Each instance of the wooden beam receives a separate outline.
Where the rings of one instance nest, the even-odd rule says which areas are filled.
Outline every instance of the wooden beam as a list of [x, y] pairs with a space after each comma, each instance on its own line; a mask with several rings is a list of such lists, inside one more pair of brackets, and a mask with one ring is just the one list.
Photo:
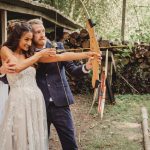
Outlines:
[[2, 32], [2, 45], [7, 39], [7, 12], [8, 11], [5, 10], [1, 11], [1, 18]]

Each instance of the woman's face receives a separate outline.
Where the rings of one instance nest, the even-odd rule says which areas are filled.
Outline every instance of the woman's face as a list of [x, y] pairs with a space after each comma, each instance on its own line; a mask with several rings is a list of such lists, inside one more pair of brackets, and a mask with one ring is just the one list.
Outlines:
[[17, 47], [21, 50], [28, 51], [30, 46], [31, 46], [32, 42], [33, 34], [32, 32], [24, 32], [19, 42], [19, 47]]

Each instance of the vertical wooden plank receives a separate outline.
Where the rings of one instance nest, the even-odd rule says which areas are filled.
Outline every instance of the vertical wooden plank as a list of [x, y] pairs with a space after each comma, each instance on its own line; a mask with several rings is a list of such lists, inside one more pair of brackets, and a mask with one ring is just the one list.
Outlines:
[[7, 11], [6, 10], [2, 10], [1, 12], [1, 16], [2, 28], [2, 43], [4, 43], [6, 41], [7, 37]]
[[113, 69], [113, 62], [112, 61], [113, 53], [111, 51], [110, 59], [111, 57], [110, 66], [110, 85], [112, 85], [112, 81]]
[[113, 67], [114, 67], [114, 71], [116, 72], [117, 70], [116, 65], [113, 54], [112, 52], [111, 58]]
[[113, 52], [109, 51], [108, 56], [109, 57], [108, 64], [108, 70], [107, 74], [109, 81], [110, 86], [111, 85], [112, 77], [112, 62], [111, 57], [112, 53]]
[[113, 69], [113, 65], [111, 61], [110, 64], [110, 85], [112, 85], [112, 79]]

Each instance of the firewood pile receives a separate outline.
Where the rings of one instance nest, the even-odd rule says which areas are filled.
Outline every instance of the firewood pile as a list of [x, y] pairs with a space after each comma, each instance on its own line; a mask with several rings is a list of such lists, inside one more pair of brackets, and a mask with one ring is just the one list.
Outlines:
[[149, 71], [150, 71], [149, 64], [150, 66], [150, 45], [147, 45], [135, 43], [135, 46], [133, 48], [133, 54], [131, 56], [131, 62], [134, 63], [134, 61], [135, 61], [141, 65], [139, 66], [140, 68], [145, 70], [146, 72]]
[[[130, 93], [149, 93], [150, 91], [150, 44], [140, 43], [134, 43], [134, 45], [130, 46], [129, 42], [123, 42], [118, 44], [120, 45], [117, 45], [115, 41], [111, 42], [108, 40], [104, 40], [101, 38], [97, 38], [102, 51], [106, 50], [106, 46], [110, 49], [108, 50], [113, 52], [116, 64], [117, 70], [116, 75], [114, 72], [113, 82], [112, 87], [115, 93], [121, 93], [119, 94]], [[89, 35], [87, 31], [83, 29], [78, 33], [79, 32], [70, 33], [72, 34], [66, 33], [64, 35], [64, 43], [65, 49], [77, 49], [81, 48], [86, 49], [90, 47]], [[76, 79], [69, 76], [68, 76], [71, 87], [72, 85], [73, 92], [78, 93], [85, 91], [86, 92], [90, 92], [92, 91], [91, 82], [91, 78], [92, 74], [91, 72], [90, 76], [86, 76], [81, 78], [82, 79]], [[78, 65], [85, 63], [85, 59], [84, 60], [79, 61], [74, 62]], [[122, 47], [120, 46], [125, 46], [126, 44], [126, 47]], [[134, 90], [135, 87], [137, 91]]]
[[[70, 33], [72, 34], [66, 33], [64, 33], [64, 43], [65, 49], [72, 49], [70, 48], [74, 49], [83, 48], [83, 49], [90, 48], [90, 41], [89, 37], [90, 38], [88, 33], [87, 30], [83, 29], [79, 32], [81, 33], [76, 32]], [[97, 38], [98, 42], [100, 47], [109, 47], [112, 43], [110, 41], [106, 40], [102, 40], [102, 38]]]
[[[75, 32], [71, 34], [70, 34], [66, 32], [64, 33], [63, 40], [65, 49], [74, 49], [75, 52], [77, 50], [75, 49], [84, 48], [88, 48], [90, 47], [89, 38], [88, 32], [84, 29], [79, 32], [81, 33]], [[90, 75], [86, 75], [79, 78], [75, 78], [71, 76], [67, 73], [67, 77], [68, 77], [69, 84], [71, 87], [73, 93], [88, 93], [92, 92], [91, 80], [92, 74], [91, 72]], [[82, 64], [86, 63], [86, 60], [81, 60], [79, 61], [74, 61], [74, 63], [78, 66]]]
[[[117, 69], [118, 70], [117, 73], [118, 73], [116, 80], [113, 83], [113, 89], [115, 89], [115, 92], [123, 94], [126, 93], [150, 93], [150, 45], [145, 44], [141, 43], [140, 44], [136, 43], [135, 43], [133, 47], [131, 49], [130, 53], [129, 53], [123, 57], [122, 56], [122, 55], [117, 56], [116, 60], [118, 60]], [[124, 81], [124, 80], [119, 74], [120, 74], [134, 87], [133, 89], [131, 86], [127, 85], [126, 81]], [[134, 88], [135, 88], [137, 91], [134, 90]]]

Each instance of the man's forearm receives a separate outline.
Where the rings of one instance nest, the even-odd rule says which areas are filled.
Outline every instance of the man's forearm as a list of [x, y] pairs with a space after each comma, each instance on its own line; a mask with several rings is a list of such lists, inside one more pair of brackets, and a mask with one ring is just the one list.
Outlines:
[[94, 53], [90, 52], [77, 53], [71, 52], [65, 52], [67, 53], [57, 54], [53, 57], [45, 57], [44, 59], [44, 57], [40, 59], [39, 58], [39, 62], [47, 63], [52, 62], [68, 61], [76, 60], [85, 59], [89, 58], [91, 55], [94, 55]]

